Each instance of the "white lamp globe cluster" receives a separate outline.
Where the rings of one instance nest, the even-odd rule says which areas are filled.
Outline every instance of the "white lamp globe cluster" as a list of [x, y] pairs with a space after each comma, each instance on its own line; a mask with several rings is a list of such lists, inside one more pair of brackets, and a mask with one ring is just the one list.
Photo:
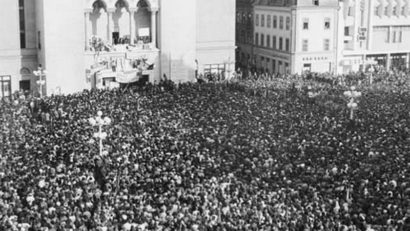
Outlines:
[[358, 107], [358, 103], [356, 101], [358, 98], [362, 96], [362, 93], [358, 91], [355, 90], [357, 89], [353, 86], [349, 89], [351, 90], [346, 91], [343, 93], [345, 97], [346, 97], [350, 100], [349, 101], [347, 105], [347, 106], [350, 110], [350, 119], [353, 119], [354, 117], [354, 109], [355, 111]]
[[108, 135], [107, 133], [102, 131], [102, 127], [105, 126], [110, 125], [112, 121], [111, 120], [109, 117], [106, 117], [102, 118], [103, 113], [100, 110], [99, 112], [98, 110], [96, 118], [92, 117], [88, 120], [91, 126], [98, 126], [99, 129], [98, 132], [94, 133], [93, 137], [96, 139], [99, 139], [99, 145], [100, 155], [104, 155], [103, 154], [102, 140], [105, 140], [106, 139]]

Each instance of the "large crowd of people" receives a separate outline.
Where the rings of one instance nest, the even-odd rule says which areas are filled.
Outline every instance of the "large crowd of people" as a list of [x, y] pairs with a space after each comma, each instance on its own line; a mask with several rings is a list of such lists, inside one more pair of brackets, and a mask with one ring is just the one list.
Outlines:
[[[87, 90], [74, 95], [46, 97], [40, 100], [21, 95], [1, 104], [0, 230], [220, 230], [396, 230], [401, 231], [410, 230], [410, 124], [410, 90], [386, 91], [366, 86], [358, 88], [362, 93], [354, 122], [350, 120], [343, 91], [348, 89], [348, 84], [294, 78], [277, 80], [268, 79], [212, 83], [196, 83], [148, 85], [142, 89], [130, 88], [123, 90]], [[99, 153], [99, 141], [92, 135], [98, 130], [89, 123], [89, 117], [95, 117], [99, 110], [113, 122], [102, 128], [109, 135], [103, 142], [103, 152]], [[315, 91], [314, 97], [309, 96], [309, 91]]]

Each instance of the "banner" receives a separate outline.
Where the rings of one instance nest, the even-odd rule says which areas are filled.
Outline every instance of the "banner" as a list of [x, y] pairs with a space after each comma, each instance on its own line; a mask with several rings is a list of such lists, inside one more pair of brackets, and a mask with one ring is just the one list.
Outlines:
[[138, 70], [131, 70], [129, 71], [118, 72], [117, 75], [116, 81], [119, 83], [131, 83], [139, 81]]

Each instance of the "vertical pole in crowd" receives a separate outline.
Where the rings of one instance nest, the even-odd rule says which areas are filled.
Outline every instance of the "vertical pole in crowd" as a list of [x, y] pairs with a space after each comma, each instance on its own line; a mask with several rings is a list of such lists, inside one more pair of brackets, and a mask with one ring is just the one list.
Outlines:
[[356, 101], [360, 96], [361, 98], [361, 92], [356, 91], [356, 88], [352, 86], [350, 90], [344, 92], [344, 96], [346, 96], [349, 100], [349, 104], [348, 102], [347, 106], [350, 110], [350, 120], [353, 120], [354, 118], [354, 110], [356, 110], [358, 106], [358, 105]]
[[100, 156], [102, 155], [102, 151], [103, 147], [102, 142], [102, 135], [101, 137], [102, 131], [102, 126], [103, 125], [99, 124], [99, 135], [100, 133], [99, 142], [99, 150]]
[[94, 138], [98, 138], [99, 140], [99, 155], [102, 156], [103, 154], [103, 145], [102, 141], [107, 138], [107, 134], [106, 132], [102, 132], [102, 127], [111, 124], [111, 119], [107, 117], [106, 116], [103, 120], [102, 116], [102, 112], [98, 110], [97, 117], [93, 118], [92, 116], [89, 120], [89, 122], [91, 126], [97, 126], [99, 127], [99, 131], [96, 133], [94, 133]]
[[34, 75], [38, 76], [39, 78], [39, 80], [35, 83], [37, 83], [39, 87], [39, 90], [40, 98], [44, 97], [43, 96], [43, 85], [45, 84], [45, 80], [43, 80], [43, 78], [47, 73], [47, 71], [43, 69], [41, 64], [40, 64], [37, 71], [33, 71]]

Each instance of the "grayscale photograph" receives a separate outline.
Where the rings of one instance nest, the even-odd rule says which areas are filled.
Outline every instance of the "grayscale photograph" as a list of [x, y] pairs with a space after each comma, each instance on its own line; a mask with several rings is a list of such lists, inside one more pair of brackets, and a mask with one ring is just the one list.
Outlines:
[[0, 0], [0, 89], [0, 231], [410, 231], [410, 0]]

